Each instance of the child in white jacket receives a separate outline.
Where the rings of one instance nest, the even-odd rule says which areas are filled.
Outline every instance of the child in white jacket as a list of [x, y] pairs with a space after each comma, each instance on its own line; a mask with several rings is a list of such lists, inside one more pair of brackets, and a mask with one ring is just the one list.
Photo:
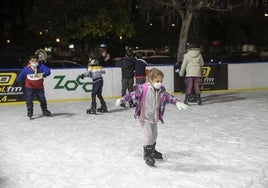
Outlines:
[[201, 104], [200, 89], [199, 85], [200, 79], [202, 75], [201, 71], [201, 67], [205, 64], [204, 63], [200, 50], [196, 45], [192, 45], [187, 51], [187, 52], [184, 56], [180, 72], [180, 75], [182, 78], [185, 74], [186, 77], [187, 83], [186, 93], [184, 103], [187, 104], [189, 103], [188, 99], [194, 85], [195, 96], [196, 95], [197, 97], [197, 101], [200, 106]]

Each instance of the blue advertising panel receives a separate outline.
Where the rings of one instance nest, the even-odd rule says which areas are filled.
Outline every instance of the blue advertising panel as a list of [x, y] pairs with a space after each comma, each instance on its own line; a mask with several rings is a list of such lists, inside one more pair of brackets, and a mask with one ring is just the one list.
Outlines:
[[24, 89], [23, 85], [18, 85], [13, 87], [13, 85], [15, 82], [17, 75], [20, 71], [21, 70], [0, 70], [0, 103], [11, 102], [23, 101], [25, 100], [24, 95]]
[[[202, 76], [200, 84], [200, 90], [204, 91], [215, 90], [227, 90], [228, 88], [228, 69], [227, 64], [207, 64], [202, 67]], [[187, 83], [186, 82], [185, 77], [180, 77], [178, 71], [179, 70], [181, 65], [176, 65], [178, 66], [174, 66], [174, 92], [180, 92], [184, 91]]]

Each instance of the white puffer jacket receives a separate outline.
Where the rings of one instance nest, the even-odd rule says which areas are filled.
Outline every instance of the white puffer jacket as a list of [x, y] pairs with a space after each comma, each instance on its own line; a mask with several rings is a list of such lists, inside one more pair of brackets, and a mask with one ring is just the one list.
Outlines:
[[191, 50], [190, 48], [186, 54], [184, 54], [184, 58], [182, 64], [180, 72], [180, 76], [183, 77], [186, 71], [186, 77], [201, 77], [201, 66], [205, 65], [199, 48], [191, 48]]

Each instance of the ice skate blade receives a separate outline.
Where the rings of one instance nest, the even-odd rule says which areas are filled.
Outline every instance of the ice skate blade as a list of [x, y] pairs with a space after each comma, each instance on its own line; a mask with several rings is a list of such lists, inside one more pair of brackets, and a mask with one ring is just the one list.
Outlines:
[[145, 162], [147, 166], [152, 167], [150, 168], [155, 168], [156, 167], [155, 163], [153, 164]]

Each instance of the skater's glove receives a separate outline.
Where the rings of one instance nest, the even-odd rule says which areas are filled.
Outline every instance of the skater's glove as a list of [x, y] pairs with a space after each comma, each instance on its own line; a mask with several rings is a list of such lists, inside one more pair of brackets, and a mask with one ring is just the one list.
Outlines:
[[82, 79], [84, 79], [84, 74], [81, 74], [80, 77]]
[[115, 103], [116, 108], [117, 107], [120, 106], [121, 102], [121, 98], [119, 99], [117, 99]]
[[188, 107], [189, 106], [181, 102], [176, 102], [176, 107], [180, 110], [186, 110]]

